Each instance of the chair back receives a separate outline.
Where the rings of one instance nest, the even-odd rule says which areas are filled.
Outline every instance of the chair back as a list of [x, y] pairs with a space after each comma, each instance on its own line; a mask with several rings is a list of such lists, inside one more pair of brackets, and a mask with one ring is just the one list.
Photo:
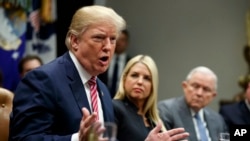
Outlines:
[[8, 141], [9, 132], [9, 128], [10, 114], [12, 110], [12, 103], [14, 95], [12, 92], [6, 89], [2, 88], [0, 88], [0, 141]]

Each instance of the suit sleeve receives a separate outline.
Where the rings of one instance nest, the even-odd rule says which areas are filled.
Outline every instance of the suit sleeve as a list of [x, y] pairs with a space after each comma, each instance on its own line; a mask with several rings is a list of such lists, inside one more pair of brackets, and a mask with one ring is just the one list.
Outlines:
[[158, 107], [160, 117], [164, 124], [167, 129], [172, 129], [173, 127], [172, 123], [171, 125], [172, 122], [170, 121], [173, 121], [172, 118], [171, 110], [170, 110], [167, 105], [164, 101], [160, 101], [162, 102], [159, 102]]
[[20, 83], [15, 93], [13, 104], [13, 110], [11, 114], [10, 127], [10, 140], [34, 141], [70, 141], [72, 135], [66, 135], [60, 136], [60, 134], [53, 134], [53, 125], [56, 111], [55, 100], [56, 95], [53, 95], [54, 91], [53, 86], [54, 88], [51, 78], [41, 71], [35, 71], [28, 73], [25, 77]]
[[[225, 106], [223, 106], [219, 109], [219, 113], [223, 118], [223, 119], [227, 125], [229, 127], [231, 123], [230, 122], [230, 117], [229, 119], [230, 115], [229, 113], [230, 111], [229, 112]], [[229, 114], [229, 115], [228, 116], [228, 114]]]

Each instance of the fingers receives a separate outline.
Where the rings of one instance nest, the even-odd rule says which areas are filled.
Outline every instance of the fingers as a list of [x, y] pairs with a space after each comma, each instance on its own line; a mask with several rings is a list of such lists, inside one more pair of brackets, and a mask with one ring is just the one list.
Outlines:
[[162, 125], [161, 123], [158, 123], [154, 129], [153, 128], [151, 132], [155, 133], [159, 133], [161, 131]]
[[185, 129], [183, 128], [177, 128], [167, 131], [166, 139], [168, 137], [172, 138], [170, 139], [174, 141], [178, 140], [182, 140], [188, 137], [189, 135], [189, 133], [185, 132]]
[[171, 139], [175, 141], [176, 140], [181, 140], [187, 138], [189, 135], [189, 133], [185, 132], [178, 134], [172, 136]]
[[161, 123], [158, 123], [155, 128], [152, 129], [149, 133], [146, 139], [144, 140], [147, 141], [156, 141], [154, 140], [161, 141], [158, 139], [162, 138], [163, 135], [160, 133], [159, 132], [161, 131], [162, 125]]
[[97, 125], [96, 125], [97, 127], [96, 126], [95, 129], [93, 125], [93, 127], [92, 126], [95, 122], [95, 120], [97, 116], [96, 112], [95, 114], [94, 112], [91, 116], [87, 108], [82, 108], [83, 117], [82, 118], [80, 124], [79, 135], [79, 139], [80, 141], [84, 141], [90, 136], [88, 135], [95, 137], [95, 134], [92, 135], [92, 127], [93, 128], [94, 128], [93, 130], [96, 129], [98, 129], [96, 128], [99, 126]]
[[101, 135], [105, 130], [106, 129], [102, 126], [101, 122], [97, 121], [99, 122], [94, 123], [92, 126], [93, 133], [94, 131], [97, 136], [101, 136]]
[[83, 117], [87, 116], [91, 115], [90, 114], [87, 108], [83, 107], [82, 109]]
[[105, 130], [101, 123], [102, 122], [95, 122], [95, 123], [91, 125], [90, 129], [88, 131], [87, 136], [87, 140], [90, 141], [97, 141], [97, 140], [99, 141], [100, 139], [97, 139], [101, 137], [101, 135], [104, 131]]
[[176, 134], [184, 132], [186, 130], [183, 128], [174, 128], [176, 129], [172, 129], [167, 131], [170, 137], [171, 136], [172, 136]]
[[95, 120], [97, 116], [97, 115], [94, 111], [94, 114], [93, 112], [91, 116], [87, 108], [83, 107], [85, 108], [82, 108], [83, 118], [82, 116], [82, 121], [84, 121], [84, 126], [87, 127], [91, 126], [95, 121]]

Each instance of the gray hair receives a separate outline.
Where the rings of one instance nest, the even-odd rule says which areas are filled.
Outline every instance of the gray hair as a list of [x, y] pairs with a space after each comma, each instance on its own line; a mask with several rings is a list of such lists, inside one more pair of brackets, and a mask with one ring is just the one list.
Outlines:
[[192, 69], [187, 76], [186, 79], [188, 81], [192, 78], [193, 74], [198, 73], [196, 72], [200, 72], [203, 73], [208, 74], [213, 77], [215, 83], [214, 84], [215, 86], [214, 87], [216, 91], [218, 87], [218, 80], [217, 76], [212, 70], [207, 67], [203, 66], [199, 66], [197, 67]]

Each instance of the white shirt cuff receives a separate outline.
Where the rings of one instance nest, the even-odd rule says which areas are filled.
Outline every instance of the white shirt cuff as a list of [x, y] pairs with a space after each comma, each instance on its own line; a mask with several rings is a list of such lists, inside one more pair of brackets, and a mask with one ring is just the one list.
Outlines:
[[79, 134], [78, 133], [74, 133], [71, 137], [71, 141], [79, 141]]

